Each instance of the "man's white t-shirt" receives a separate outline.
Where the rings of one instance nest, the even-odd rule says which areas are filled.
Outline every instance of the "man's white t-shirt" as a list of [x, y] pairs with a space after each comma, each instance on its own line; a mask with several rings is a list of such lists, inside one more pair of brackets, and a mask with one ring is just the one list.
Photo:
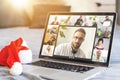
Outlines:
[[77, 52], [76, 53], [72, 53], [71, 43], [65, 43], [58, 45], [55, 49], [54, 55], [66, 56], [71, 57], [85, 58], [86, 57], [84, 52], [79, 48]]

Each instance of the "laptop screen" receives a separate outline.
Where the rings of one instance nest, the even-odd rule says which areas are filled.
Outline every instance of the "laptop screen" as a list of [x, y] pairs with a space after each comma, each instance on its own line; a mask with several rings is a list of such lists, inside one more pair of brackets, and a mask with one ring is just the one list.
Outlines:
[[47, 26], [46, 24], [45, 32], [42, 45], [40, 52], [40, 57], [42, 56], [54, 58], [73, 60], [82, 61], [86, 61], [95, 63], [99, 63], [103, 64], [108, 65], [110, 57], [111, 46], [112, 42], [114, 27], [116, 14], [114, 13], [50, 13], [48, 17]]

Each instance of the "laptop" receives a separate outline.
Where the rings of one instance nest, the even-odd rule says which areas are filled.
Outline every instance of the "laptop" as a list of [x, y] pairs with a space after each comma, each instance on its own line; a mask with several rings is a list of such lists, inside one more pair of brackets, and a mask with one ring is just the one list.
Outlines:
[[31, 69], [27, 70], [33, 74], [37, 75], [46, 80], [88, 80], [108, 68], [109, 64], [113, 37], [115, 25], [116, 13], [109, 12], [107, 13], [86, 13], [80, 13], [72, 12], [66, 13], [55, 12], [53, 13], [49, 13], [48, 18], [46, 24], [43, 41], [42, 40], [42, 45], [40, 49], [39, 60], [34, 61], [31, 66], [30, 64], [29, 67], [33, 68], [30, 70]]

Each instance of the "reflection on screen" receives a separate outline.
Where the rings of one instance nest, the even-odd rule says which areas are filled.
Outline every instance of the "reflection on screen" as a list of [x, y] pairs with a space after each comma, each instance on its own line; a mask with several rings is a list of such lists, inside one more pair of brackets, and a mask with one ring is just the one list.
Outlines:
[[[94, 62], [100, 62], [105, 63], [107, 62], [108, 54], [109, 56], [108, 52], [110, 44], [111, 35], [112, 31], [113, 20], [114, 16], [112, 15], [50, 15], [48, 21], [48, 23], [44, 38], [43, 43], [41, 54], [41, 55], [46, 56], [54, 57], [56, 56], [69, 58], [76, 59], [88, 59]], [[85, 31], [80, 31], [76, 32], [74, 31], [79, 30], [77, 29], [81, 29]]]

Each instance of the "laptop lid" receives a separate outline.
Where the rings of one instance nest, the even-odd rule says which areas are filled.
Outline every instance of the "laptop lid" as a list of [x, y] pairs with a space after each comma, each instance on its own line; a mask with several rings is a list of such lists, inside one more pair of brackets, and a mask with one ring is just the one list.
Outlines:
[[72, 61], [85, 62], [92, 64], [98, 64], [102, 66], [108, 66], [109, 64], [111, 48], [112, 44], [112, 40], [113, 36], [115, 23], [116, 13], [74, 13], [59, 13], [55, 12], [57, 13], [50, 13], [48, 16], [48, 17], [45, 29], [44, 37], [43, 39], [39, 57], [46, 57], [60, 59], [68, 60]]

